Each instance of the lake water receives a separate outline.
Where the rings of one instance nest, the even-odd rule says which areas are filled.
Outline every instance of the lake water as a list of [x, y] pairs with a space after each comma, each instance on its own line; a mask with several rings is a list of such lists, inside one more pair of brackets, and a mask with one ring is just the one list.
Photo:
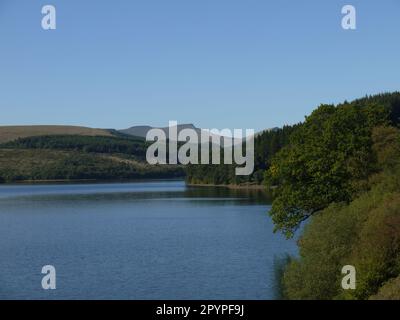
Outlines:
[[[297, 251], [295, 241], [289, 241], [279, 234], [273, 234], [273, 225], [267, 214], [269, 208], [268, 201], [261, 192], [234, 191], [222, 188], [187, 187], [182, 181], [95, 184], [0, 185], [0, 299], [273, 299], [275, 295], [274, 261], [286, 253], [295, 255]], [[43, 290], [41, 284], [42, 277], [41, 270], [44, 265], [53, 265], [56, 269], [56, 290]]]

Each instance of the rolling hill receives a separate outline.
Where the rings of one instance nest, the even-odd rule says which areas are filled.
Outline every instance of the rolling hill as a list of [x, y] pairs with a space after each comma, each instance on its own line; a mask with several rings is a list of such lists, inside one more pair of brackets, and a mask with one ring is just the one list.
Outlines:
[[83, 180], [116, 180], [139, 179], [153, 179], [182, 177], [184, 173], [182, 166], [165, 165], [153, 166], [148, 164], [145, 159], [147, 144], [143, 138], [123, 134], [111, 129], [93, 129], [84, 127], [64, 126], [12, 126], [8, 127], [0, 127], [0, 183], [24, 181]]
[[[146, 125], [142, 126], [134, 126], [127, 129], [119, 130], [119, 132], [125, 134], [139, 137], [146, 138], [147, 133], [152, 129], [160, 129], [164, 131], [166, 135], [167, 139], [169, 136], [169, 127], [167, 127], [159, 128]], [[177, 127], [178, 134], [181, 130], [186, 129], [192, 129], [196, 131], [199, 135], [201, 133], [201, 129], [200, 129], [196, 127], [192, 124], [178, 124]]]
[[53, 135], [72, 135], [95, 136], [112, 136], [112, 134], [109, 130], [103, 129], [98, 129], [78, 126], [46, 125], [33, 125], [31, 126], [0, 126], [0, 143], [3, 143], [15, 140], [21, 138], [36, 136]]
[[147, 163], [138, 161], [130, 156], [118, 154], [96, 153], [67, 150], [41, 149], [0, 149], [0, 183], [24, 181], [57, 181], [80, 180], [112, 180], [145, 179], [176, 178], [183, 176], [183, 170], [178, 166], [172, 166], [148, 165]]

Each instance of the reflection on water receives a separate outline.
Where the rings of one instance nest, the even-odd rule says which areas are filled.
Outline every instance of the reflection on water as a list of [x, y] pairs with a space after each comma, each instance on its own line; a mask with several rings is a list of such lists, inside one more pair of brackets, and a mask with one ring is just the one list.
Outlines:
[[[296, 254], [295, 242], [286, 240], [278, 234], [272, 234], [273, 226], [267, 214], [269, 201], [262, 191], [247, 191], [208, 187], [188, 187], [181, 181], [159, 181], [155, 182], [95, 184], [11, 185], [0, 186], [0, 233], [2, 237], [0, 244], [0, 298], [47, 299], [267, 299], [274, 298], [274, 283], [273, 266], [275, 257], [285, 253]], [[41, 287], [41, 267], [47, 264], [55, 265], [57, 272], [57, 290], [45, 292]]]

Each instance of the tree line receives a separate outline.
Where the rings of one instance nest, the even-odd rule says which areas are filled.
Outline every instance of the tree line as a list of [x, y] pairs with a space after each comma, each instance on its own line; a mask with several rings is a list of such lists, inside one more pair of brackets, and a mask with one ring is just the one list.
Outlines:
[[69, 150], [96, 153], [116, 153], [132, 155], [139, 159], [145, 160], [147, 145], [144, 140], [134, 138], [122, 137], [94, 136], [72, 135], [46, 135], [44, 136], [36, 136], [21, 138], [0, 145], [0, 148], [19, 149], [42, 149], [65, 150]]

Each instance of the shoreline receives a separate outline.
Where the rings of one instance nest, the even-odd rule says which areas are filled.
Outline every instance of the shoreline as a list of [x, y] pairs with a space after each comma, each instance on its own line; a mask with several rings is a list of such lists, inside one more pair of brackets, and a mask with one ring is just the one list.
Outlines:
[[[167, 181], [185, 181], [184, 178], [161, 178], [159, 179], [156, 178], [152, 179], [115, 179], [117, 180], [107, 179], [104, 180], [100, 179], [60, 179], [38, 180], [25, 180], [6, 182], [0, 182], [0, 186], [3, 185], [12, 185], [35, 184], [70, 184], [89, 183], [93, 184], [102, 183], [121, 183], [144, 182]], [[244, 185], [246, 184], [239, 185], [231, 184], [199, 184], [187, 183], [185, 182], [186, 186], [191, 187], [208, 187], [225, 188], [233, 190], [253, 190], [266, 191], [265, 186], [261, 185], [251, 184]]]
[[192, 187], [211, 187], [226, 188], [234, 190], [257, 190], [264, 191], [266, 190], [265, 186], [261, 185], [254, 185], [256, 184], [250, 185], [239, 185], [229, 184], [225, 185], [217, 184], [196, 184], [188, 183], [185, 185]]
[[148, 178], [142, 179], [114, 179], [116, 180], [108, 179], [103, 180], [101, 179], [60, 179], [38, 180], [23, 180], [7, 182], [0, 182], [0, 186], [5, 185], [12, 185], [33, 184], [70, 184], [89, 183], [93, 184], [102, 183], [121, 183], [144, 182], [168, 181], [184, 181], [184, 178], [156, 178], [152, 179]]

